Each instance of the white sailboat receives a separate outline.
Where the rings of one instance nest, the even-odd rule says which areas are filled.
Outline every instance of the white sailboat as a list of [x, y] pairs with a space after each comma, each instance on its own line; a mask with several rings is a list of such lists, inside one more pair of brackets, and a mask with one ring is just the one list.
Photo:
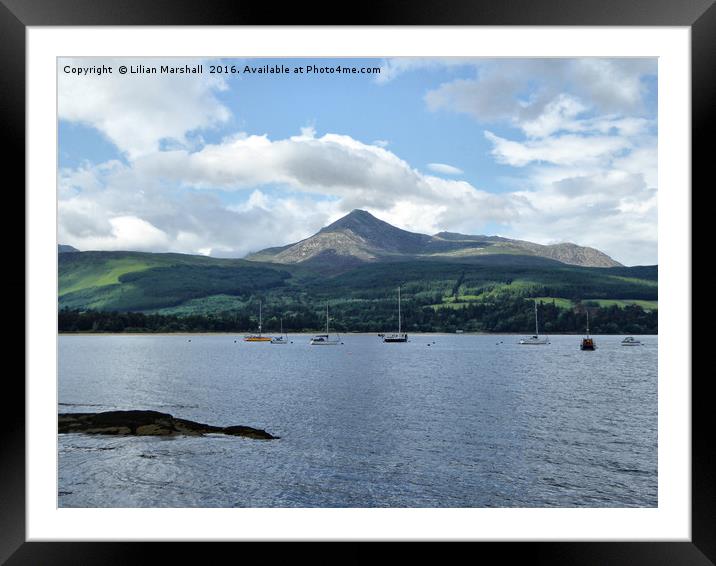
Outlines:
[[522, 338], [519, 342], [519, 344], [526, 345], [545, 345], [550, 344], [548, 337], [539, 337], [538, 321], [537, 302], [535, 299], [534, 303], [535, 319], [535, 335], [527, 337]]
[[326, 334], [318, 334], [312, 337], [310, 341], [310, 345], [338, 345], [341, 343], [338, 335], [331, 337], [329, 331], [329, 323], [328, 306], [328, 302], [326, 305]]
[[383, 343], [403, 343], [408, 341], [408, 337], [407, 333], [402, 333], [401, 322], [401, 304], [400, 285], [398, 288], [398, 332], [391, 334], [383, 335]]
[[284, 333], [282, 323], [282, 317], [280, 320], [280, 328], [281, 328], [280, 332], [281, 332], [280, 336], [275, 336], [271, 338], [271, 343], [274, 344], [287, 344], [288, 342], [288, 338], [287, 333], [285, 336]]

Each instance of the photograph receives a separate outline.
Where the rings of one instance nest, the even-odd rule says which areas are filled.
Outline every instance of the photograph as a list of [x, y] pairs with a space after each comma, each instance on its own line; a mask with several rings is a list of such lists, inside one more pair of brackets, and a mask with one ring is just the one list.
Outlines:
[[57, 508], [659, 508], [659, 316], [658, 159], [660, 62], [658, 57], [152, 57], [60, 56], [56, 58], [57, 448]]

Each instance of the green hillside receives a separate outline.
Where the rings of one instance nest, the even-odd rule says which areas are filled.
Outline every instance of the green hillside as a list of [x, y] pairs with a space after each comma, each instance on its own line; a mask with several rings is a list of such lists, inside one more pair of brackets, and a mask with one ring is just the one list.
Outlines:
[[657, 266], [598, 268], [572, 266], [542, 258], [506, 254], [472, 258], [468, 261], [424, 260], [360, 264], [331, 275], [302, 266], [178, 254], [162, 254], [131, 252], [79, 252], [59, 254], [59, 308], [78, 311], [137, 312], [185, 317], [196, 316], [226, 318], [247, 328], [255, 327], [258, 299], [264, 303], [264, 328], [272, 328], [283, 317], [286, 328], [295, 329], [320, 329], [325, 302], [329, 301], [336, 326], [346, 330], [377, 331], [390, 327], [395, 316], [397, 286], [401, 284], [405, 327], [417, 330], [435, 330], [461, 327], [465, 330], [488, 330], [503, 323], [516, 330], [531, 328], [531, 310], [526, 302], [538, 297], [554, 319], [555, 328], [567, 325], [579, 326], [579, 320], [567, 317], [587, 306], [596, 318], [598, 311], [611, 312], [612, 319], [626, 309], [653, 314], [654, 326], [658, 296]]
[[281, 285], [290, 275], [284, 268], [264, 267], [259, 264], [237, 259], [222, 259], [180, 254], [163, 254], [132, 252], [82, 252], [59, 255], [59, 304], [61, 308], [89, 309], [115, 311], [142, 311], [177, 306], [196, 298], [225, 294], [239, 297], [249, 295], [259, 290], [271, 289]]

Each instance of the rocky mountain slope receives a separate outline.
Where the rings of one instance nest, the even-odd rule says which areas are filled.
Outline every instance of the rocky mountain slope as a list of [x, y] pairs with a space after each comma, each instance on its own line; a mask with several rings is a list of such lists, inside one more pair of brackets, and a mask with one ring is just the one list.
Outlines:
[[368, 262], [413, 259], [455, 259], [466, 260], [487, 255], [510, 255], [531, 256], [555, 260], [564, 264], [588, 267], [614, 267], [622, 265], [599, 250], [570, 243], [544, 245], [494, 236], [472, 235], [444, 232], [430, 236], [400, 229], [362, 210], [355, 210], [310, 237], [293, 244], [266, 249], [247, 256], [248, 260], [283, 264], [316, 263], [345, 267]]

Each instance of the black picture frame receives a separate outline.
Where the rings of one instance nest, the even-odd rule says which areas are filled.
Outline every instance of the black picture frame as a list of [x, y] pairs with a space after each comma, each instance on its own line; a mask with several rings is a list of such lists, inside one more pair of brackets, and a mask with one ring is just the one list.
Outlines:
[[[715, 56], [716, 52], [716, 7], [713, 0], [509, 0], [476, 2], [471, 0], [364, 2], [356, 6], [352, 14], [346, 5], [309, 6], [300, 2], [279, 7], [266, 3], [225, 0], [27, 0], [0, 0], [0, 41], [2, 57], [0, 72], [0, 104], [7, 143], [4, 170], [14, 173], [14, 187], [25, 186], [25, 34], [27, 26], [188, 25], [444, 25], [684, 26], [691, 28], [692, 56], [692, 186], [705, 181], [709, 163], [712, 159], [706, 140], [716, 104]], [[703, 565], [716, 563], [716, 483], [714, 442], [711, 436], [716, 421], [707, 392], [708, 371], [699, 376], [669, 376], [675, 379], [692, 379], [692, 534], [690, 542], [519, 542], [481, 543], [469, 553], [483, 559], [489, 554], [498, 554], [501, 564], [528, 557], [530, 562], [549, 564], [625, 564]], [[4, 372], [5, 419], [0, 431], [0, 564], [145, 564], [154, 552], [161, 553], [162, 562], [184, 562], [211, 563], [220, 559], [227, 546], [203, 543], [63, 542], [25, 542], [25, 388], [16, 373]], [[331, 545], [324, 545], [320, 551], [342, 562], [366, 562], [372, 545]], [[314, 545], [290, 544], [291, 559], [316, 558]], [[456, 545], [439, 545], [439, 556], [444, 563]], [[423, 547], [419, 549], [423, 558], [430, 558]], [[273, 559], [273, 550], [262, 557]], [[24, 198], [17, 204], [24, 209]]]

